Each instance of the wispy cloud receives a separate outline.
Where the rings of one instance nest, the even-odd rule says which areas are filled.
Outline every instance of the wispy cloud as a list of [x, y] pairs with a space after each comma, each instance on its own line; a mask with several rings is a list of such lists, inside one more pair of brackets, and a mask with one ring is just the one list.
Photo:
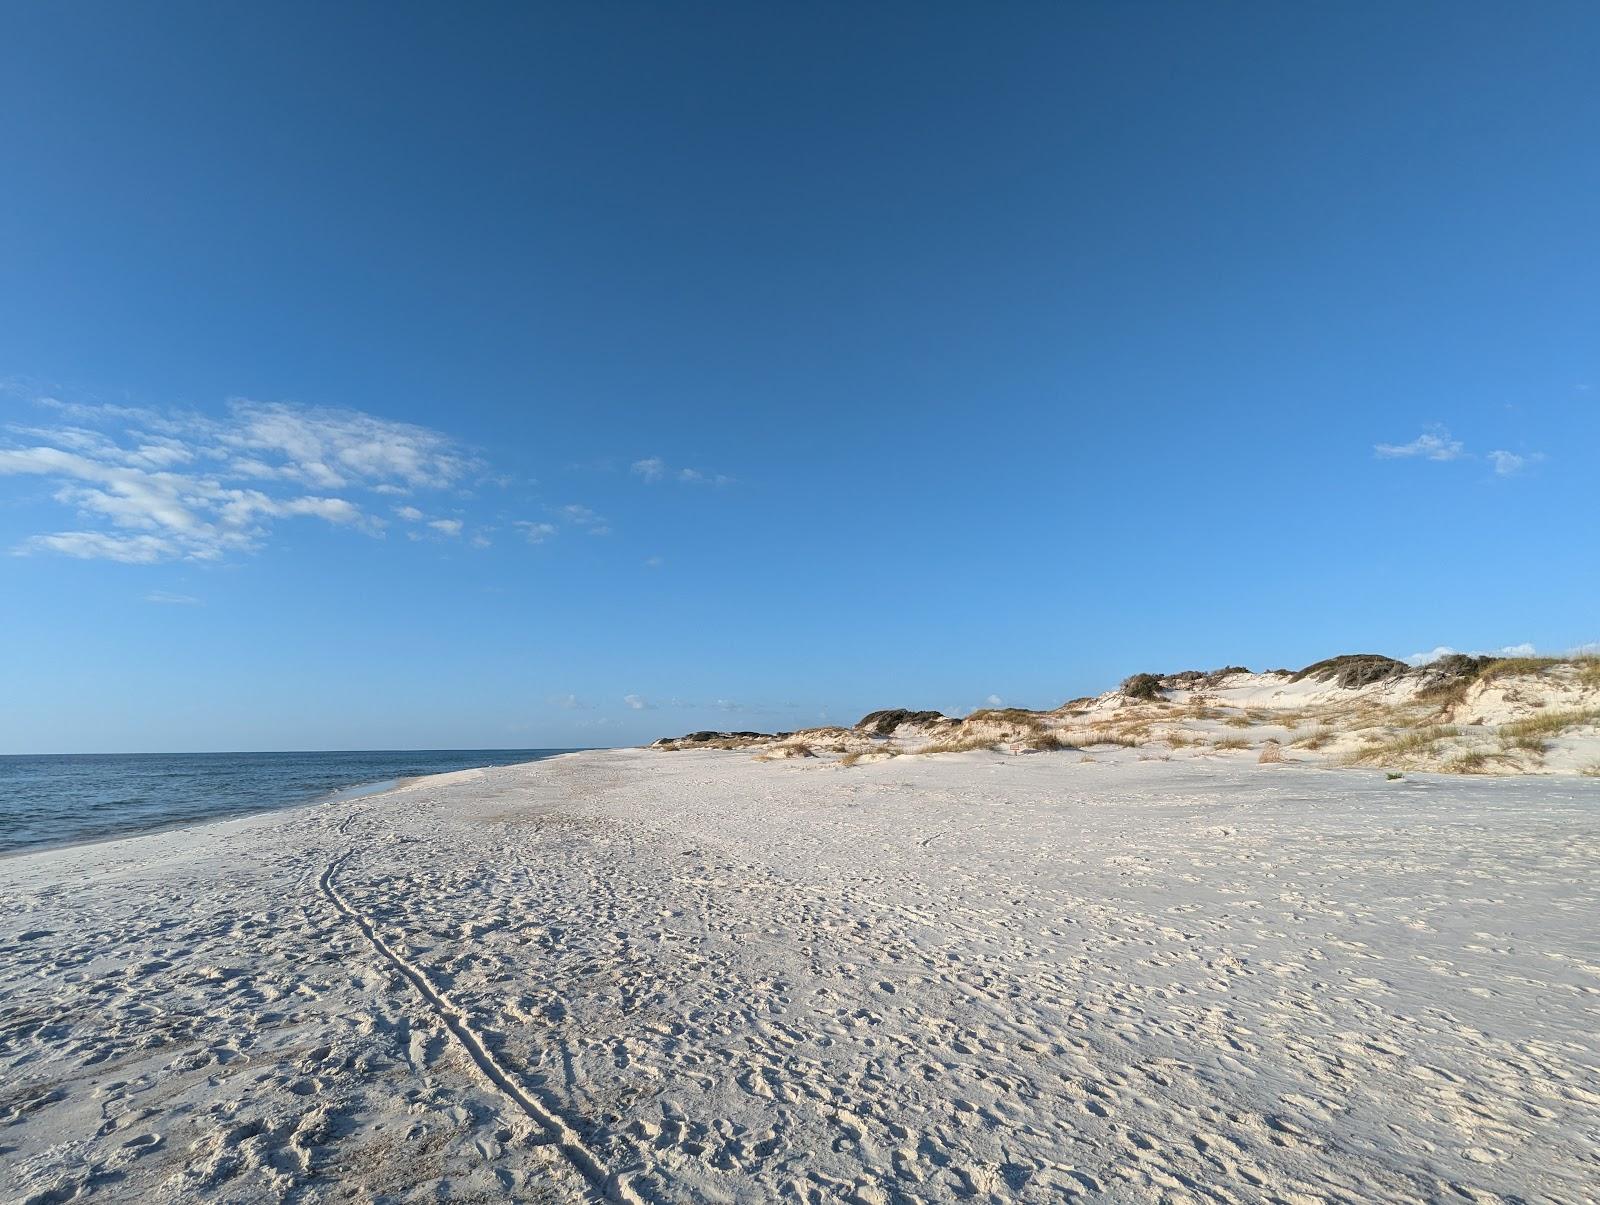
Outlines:
[[151, 591], [144, 596], [144, 601], [154, 604], [163, 605], [192, 606], [202, 605], [202, 600], [193, 596], [163, 591]]
[[629, 694], [624, 697], [624, 702], [630, 709], [637, 710], [641, 710], [654, 709], [654, 705], [640, 695], [634, 694]]
[[568, 504], [559, 508], [558, 513], [563, 520], [595, 536], [602, 536], [610, 534], [611, 530], [609, 523], [605, 518], [586, 506], [579, 504]]
[[1497, 449], [1487, 454], [1496, 474], [1502, 476], [1509, 476], [1520, 472], [1531, 465], [1544, 459], [1543, 453], [1515, 453]]
[[1439, 425], [1424, 432], [1411, 442], [1404, 444], [1378, 443], [1373, 449], [1379, 458], [1422, 458], [1434, 461], [1450, 461], [1459, 459], [1466, 455], [1464, 444], [1453, 438], [1448, 430]]
[[523, 520], [517, 520], [512, 525], [522, 529], [528, 542], [534, 544], [541, 544], [558, 533], [555, 525], [547, 522], [539, 522]]
[[351, 494], [452, 487], [474, 470], [478, 463], [442, 433], [357, 412], [235, 400], [224, 418], [119, 406], [89, 406], [45, 398], [40, 404], [69, 420], [56, 425], [12, 426], [0, 446], [0, 475], [39, 477], [51, 484], [53, 501], [78, 513], [81, 528], [35, 535], [13, 550], [22, 555], [41, 552], [138, 564], [180, 559], [206, 561], [258, 549], [276, 521], [305, 517], [379, 535], [385, 522], [368, 513]]
[[[1435, 425], [1407, 444], [1378, 443], [1374, 447], [1375, 454], [1382, 459], [1413, 458], [1441, 462], [1478, 458], [1461, 441], [1453, 437], [1447, 428]], [[1511, 476], [1544, 459], [1543, 454], [1538, 452], [1515, 453], [1497, 448], [1484, 456], [1490, 463], [1496, 476]]]
[[696, 485], [724, 486], [734, 484], [734, 478], [720, 473], [713, 473], [690, 467], [673, 468], [662, 457], [650, 457], [633, 462], [630, 471], [648, 484], [671, 480], [685, 484]]
[[430, 520], [426, 526], [448, 537], [457, 537], [462, 533], [463, 523], [460, 519], [441, 519]]
[[647, 483], [652, 483], [662, 480], [668, 470], [665, 461], [658, 457], [653, 457], [635, 461], [631, 467], [631, 472], [640, 477]]

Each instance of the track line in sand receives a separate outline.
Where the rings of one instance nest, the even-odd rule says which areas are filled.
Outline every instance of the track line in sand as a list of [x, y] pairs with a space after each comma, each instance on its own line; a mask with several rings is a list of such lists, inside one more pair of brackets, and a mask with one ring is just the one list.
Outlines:
[[353, 906], [335, 886], [335, 876], [354, 850], [347, 849], [324, 868], [318, 882], [329, 901], [356, 925], [378, 953], [411, 984], [488, 1081], [517, 1108], [551, 1135], [552, 1141], [573, 1168], [605, 1199], [631, 1205], [643, 1205], [643, 1200], [624, 1183], [606, 1169], [567, 1122], [521, 1086], [501, 1066], [468, 1021], [465, 1012], [434, 986], [425, 973], [386, 943], [366, 916]]

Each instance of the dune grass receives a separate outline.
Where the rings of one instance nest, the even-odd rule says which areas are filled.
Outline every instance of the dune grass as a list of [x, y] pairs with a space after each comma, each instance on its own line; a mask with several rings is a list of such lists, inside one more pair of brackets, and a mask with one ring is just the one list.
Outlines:
[[1353, 764], [1367, 764], [1401, 758], [1420, 758], [1437, 754], [1439, 742], [1460, 736], [1459, 728], [1449, 725], [1438, 725], [1400, 733], [1355, 753], [1350, 759]]
[[1250, 748], [1250, 742], [1242, 738], [1226, 737], [1215, 741], [1212, 747], [1218, 750], [1242, 750]]
[[1314, 751], [1323, 747], [1335, 738], [1336, 734], [1331, 727], [1323, 725], [1307, 736], [1296, 739], [1292, 742], [1294, 747]]
[[1540, 737], [1528, 735], [1519, 736], [1501, 736], [1500, 741], [1501, 749], [1509, 753], [1515, 751], [1531, 753], [1537, 756], [1543, 756], [1549, 748], [1548, 743]]
[[1600, 708], [1587, 708], [1544, 712], [1526, 719], [1503, 724], [1499, 727], [1498, 734], [1503, 741], [1556, 736], [1572, 728], [1600, 721]]
[[867, 749], [856, 749], [845, 754], [840, 760], [840, 765], [846, 767], [854, 766], [868, 758], [893, 758], [901, 755], [900, 751], [887, 746], [877, 746]]
[[1491, 681], [1503, 677], [1542, 674], [1555, 667], [1567, 663], [1570, 659], [1555, 657], [1509, 657], [1492, 662], [1481, 670], [1477, 677], [1479, 681]]
[[1036, 733], [1023, 742], [1023, 747], [1034, 751], [1043, 752], [1066, 751], [1075, 750], [1079, 747], [1061, 733], [1052, 731], [1042, 731]]
[[1092, 729], [1079, 738], [1079, 745], [1086, 748], [1101, 745], [1114, 745], [1127, 748], [1136, 747], [1139, 743], [1137, 739], [1120, 731], [1105, 729]]
[[987, 708], [974, 711], [966, 716], [966, 722], [984, 722], [1017, 724], [1027, 726], [1038, 726], [1041, 721], [1041, 713], [1021, 708]]
[[967, 752], [993, 749], [996, 742], [993, 737], [967, 736], [944, 741], [933, 742], [914, 751], [918, 754], [938, 754]]

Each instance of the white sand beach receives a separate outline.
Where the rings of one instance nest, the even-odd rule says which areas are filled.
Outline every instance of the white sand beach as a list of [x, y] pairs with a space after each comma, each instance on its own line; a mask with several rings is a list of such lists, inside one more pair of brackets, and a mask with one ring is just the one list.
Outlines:
[[1407, 776], [1228, 760], [1157, 761], [1117, 750], [1016, 756], [981, 751], [841, 765], [821, 757], [763, 763], [737, 751], [610, 751], [422, 780], [381, 795], [0, 861], [0, 1197], [26, 1201], [713, 1200], [1586, 1201], [1600, 1182], [1600, 783], [1588, 779]]

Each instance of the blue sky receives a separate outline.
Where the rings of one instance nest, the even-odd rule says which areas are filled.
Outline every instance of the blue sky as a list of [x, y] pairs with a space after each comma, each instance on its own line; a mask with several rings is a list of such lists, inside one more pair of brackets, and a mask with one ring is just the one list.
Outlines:
[[888, 706], [1054, 705], [1143, 669], [1298, 665], [1339, 651], [1571, 647], [1600, 639], [1600, 221], [1599, 8], [1553, 3], [1422, 5], [481, 5], [9, 5], [0, 24], [0, 713], [0, 751], [607, 745], [702, 727], [790, 728]]

